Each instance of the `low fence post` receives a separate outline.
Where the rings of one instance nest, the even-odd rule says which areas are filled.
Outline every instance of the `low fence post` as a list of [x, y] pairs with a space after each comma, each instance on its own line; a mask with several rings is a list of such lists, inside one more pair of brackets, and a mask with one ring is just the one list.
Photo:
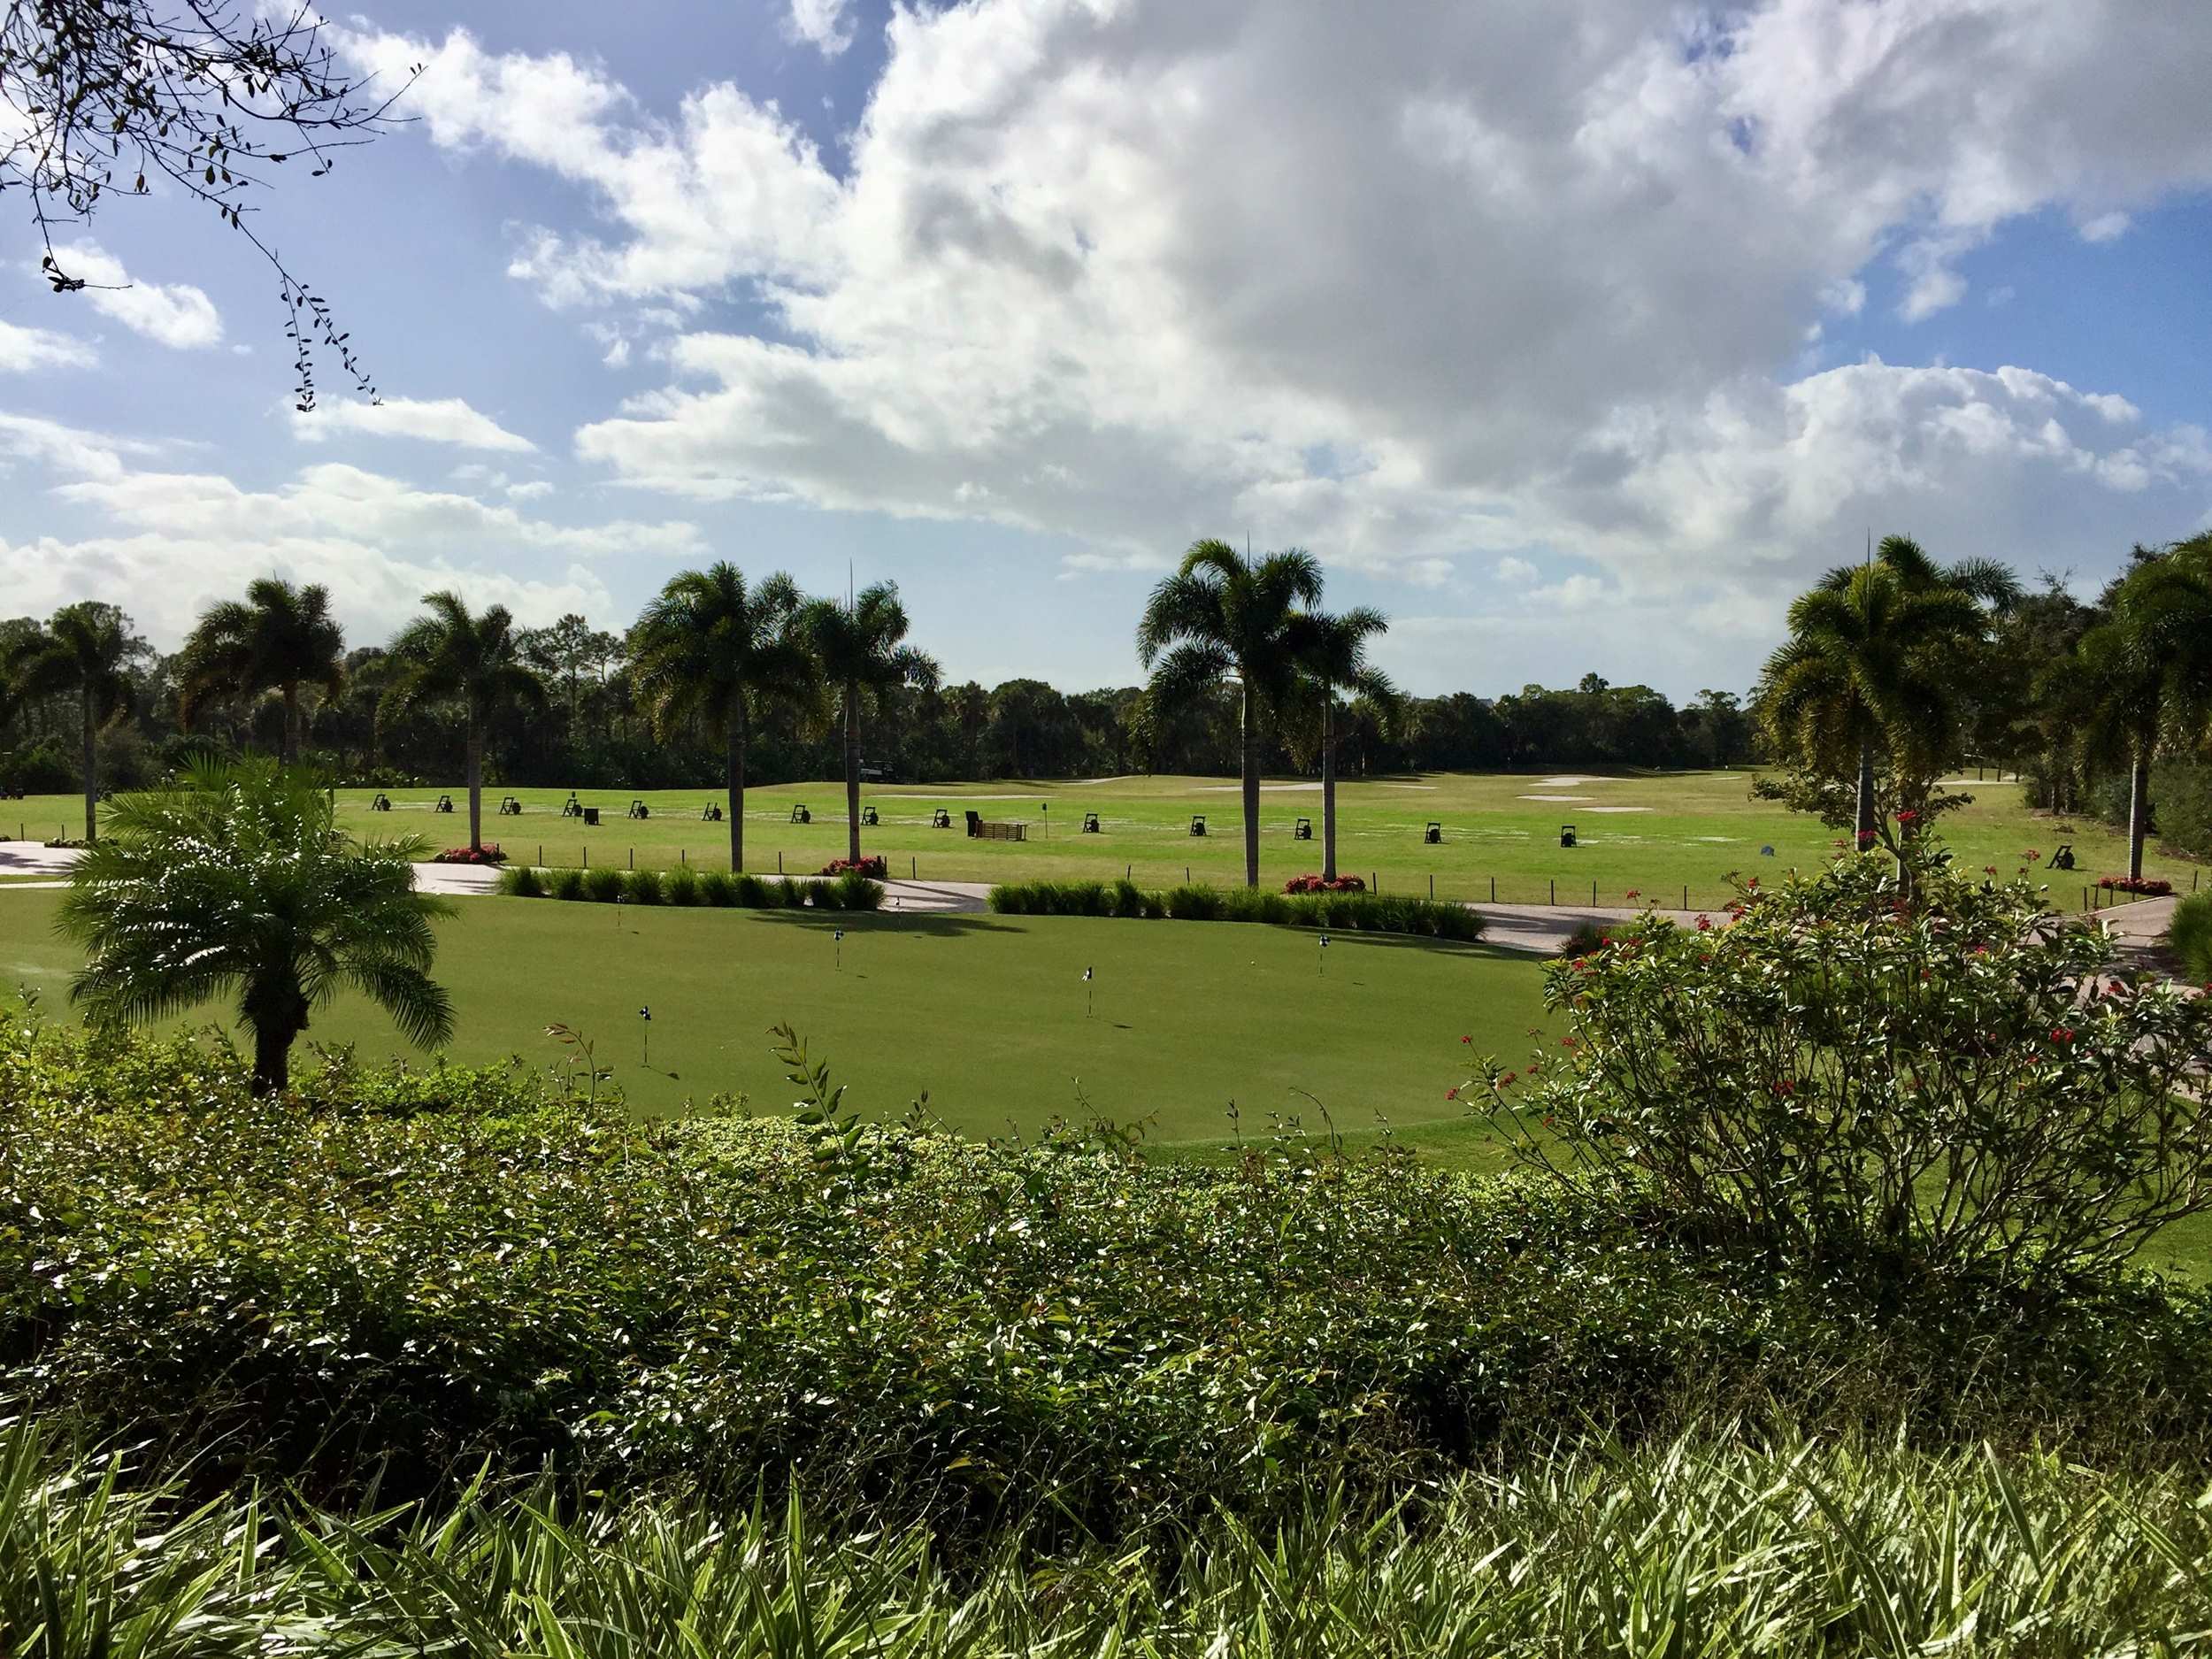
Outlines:
[[1556, 882], [1555, 878], [1549, 881], [1549, 902], [1555, 907], [1556, 903]]
[[588, 846], [587, 842], [582, 849], [581, 867], [588, 872]]
[[1497, 902], [1496, 888], [1496, 879], [1494, 874], [1490, 879], [1490, 899], [1493, 905]]
[[634, 872], [634, 848], [633, 847], [628, 849], [627, 864], [630, 870]]

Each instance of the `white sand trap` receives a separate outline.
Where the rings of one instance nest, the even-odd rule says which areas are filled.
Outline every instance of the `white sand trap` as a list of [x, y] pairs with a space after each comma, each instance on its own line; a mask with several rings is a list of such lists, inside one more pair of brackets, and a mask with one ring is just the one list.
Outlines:
[[1126, 781], [1134, 781], [1148, 775], [1143, 774], [1122, 774], [1111, 777], [1070, 780], [1064, 787], [1094, 787]]
[[[1260, 784], [1257, 788], [1263, 793], [1306, 792], [1319, 793], [1324, 786], [1317, 782], [1290, 783]], [[1233, 794], [1240, 793], [1242, 787], [1240, 783], [1217, 786], [1200, 786], [1195, 792]]]
[[1614, 780], [1601, 777], [1576, 775], [1563, 775], [1546, 778], [1539, 780], [1540, 787], [1576, 787]]
[[[1417, 783], [1384, 781], [1377, 787], [1417, 790], [1434, 791], [1440, 787]], [[1345, 781], [1340, 779], [1340, 783]]]
[[1594, 797], [1553, 794], [1520, 795], [1519, 799], [1530, 801], [1564, 803], [1579, 803], [1592, 801]]
[[1589, 811], [1594, 814], [1645, 813], [1655, 810], [1647, 806], [1607, 806], [1601, 805], [1589, 808]]

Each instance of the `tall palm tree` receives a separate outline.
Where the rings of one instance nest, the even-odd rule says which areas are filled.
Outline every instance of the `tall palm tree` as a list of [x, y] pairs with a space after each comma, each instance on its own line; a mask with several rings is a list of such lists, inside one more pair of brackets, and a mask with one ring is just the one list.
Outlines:
[[[1947, 588], [1962, 593], [1994, 613], [2010, 612], [2025, 596], [2016, 572], [1998, 560], [1972, 557], [1947, 565], [1938, 562], [1910, 537], [1889, 534], [1874, 549], [1870, 561], [1890, 570], [1908, 591], [1921, 592]], [[1821, 585], [1832, 591], [1843, 592], [1863, 565], [1848, 565], [1832, 568], [1824, 577]]]
[[333, 799], [311, 781], [264, 764], [196, 766], [182, 787], [126, 797], [112, 812], [110, 838], [76, 864], [57, 921], [61, 932], [88, 946], [89, 962], [73, 981], [72, 995], [97, 1019], [121, 1022], [166, 1018], [227, 991], [235, 991], [241, 1025], [253, 1033], [255, 1092], [271, 1094], [288, 1087], [289, 1052], [314, 1008], [344, 987], [360, 991], [389, 1012], [410, 1040], [426, 1048], [449, 1040], [453, 1022], [448, 994], [427, 976], [436, 945], [431, 921], [450, 906], [415, 889], [411, 862], [423, 853], [421, 842], [354, 843], [335, 827]]
[[0, 667], [18, 697], [27, 698], [74, 693], [79, 698], [86, 842], [96, 845], [98, 838], [97, 808], [96, 736], [101, 727], [129, 701], [128, 664], [143, 644], [133, 638], [122, 612], [112, 605], [87, 600], [58, 610], [43, 628], [19, 638]]
[[248, 699], [273, 690], [280, 694], [283, 707], [282, 763], [288, 765], [297, 761], [302, 729], [300, 693], [310, 686], [334, 696], [343, 686], [343, 632], [329, 610], [329, 591], [319, 583], [296, 588], [290, 582], [272, 577], [251, 581], [245, 600], [219, 603], [204, 613], [184, 646], [179, 715], [188, 728], [199, 704], [211, 695]]
[[1294, 621], [1301, 608], [1318, 604], [1323, 585], [1319, 563], [1301, 549], [1248, 557], [1217, 539], [1194, 542], [1176, 572], [1155, 586], [1137, 629], [1139, 660], [1150, 672], [1154, 704], [1163, 714], [1232, 678], [1241, 688], [1241, 785], [1247, 885], [1256, 887], [1259, 870], [1259, 742], [1262, 718], [1290, 695], [1296, 680], [1299, 656]]
[[1347, 692], [1367, 699], [1379, 710], [1394, 711], [1399, 699], [1391, 680], [1368, 660], [1367, 641], [1387, 631], [1388, 621], [1378, 610], [1358, 608], [1339, 614], [1305, 613], [1295, 620], [1295, 641], [1299, 673], [1319, 704], [1324, 823], [1324, 877], [1333, 880], [1337, 875], [1336, 786], [1339, 693]]
[[704, 571], [683, 571], [668, 581], [631, 630], [632, 670], [641, 695], [663, 738], [685, 719], [700, 718], [725, 745], [731, 869], [741, 871], [747, 749], [755, 702], [764, 697], [797, 701], [810, 680], [812, 664], [797, 630], [803, 601], [790, 576], [779, 572], [749, 588], [741, 572], [725, 561]]
[[864, 702], [881, 704], [902, 689], [934, 687], [940, 676], [937, 663], [922, 651], [903, 642], [910, 625], [895, 582], [879, 582], [864, 590], [849, 603], [819, 598], [807, 604], [801, 628], [821, 684], [835, 691], [844, 741], [844, 764], [849, 827], [849, 859], [857, 862], [861, 856], [860, 830], [861, 718]]
[[2118, 587], [2109, 618], [2085, 633], [2078, 648], [2078, 690], [2089, 715], [2088, 736], [2093, 743], [2124, 748], [2130, 764], [2129, 876], [2140, 878], [2149, 825], [2149, 774], [2160, 741], [2170, 729], [2202, 730], [2208, 703], [2212, 703], [2212, 534], [2139, 564]]
[[1970, 595], [1948, 585], [1912, 588], [1886, 563], [1855, 568], [1841, 588], [1824, 584], [1800, 596], [1788, 613], [1791, 638], [1770, 657], [1764, 674], [1763, 714], [1778, 748], [1797, 751], [1831, 774], [1856, 760], [1856, 828], [1862, 847], [1878, 832], [1874, 787], [1877, 756], [1886, 750], [1898, 762], [1924, 770], [1940, 764], [1950, 733], [1952, 687], [1944, 652], [1980, 637], [1983, 614]]
[[474, 616], [457, 595], [447, 589], [423, 597], [429, 614], [411, 624], [392, 644], [386, 687], [379, 705], [379, 722], [429, 702], [457, 704], [463, 720], [471, 850], [480, 850], [483, 741], [493, 720], [508, 707], [543, 710], [548, 697], [541, 679], [520, 660], [518, 635], [508, 610], [496, 604]]

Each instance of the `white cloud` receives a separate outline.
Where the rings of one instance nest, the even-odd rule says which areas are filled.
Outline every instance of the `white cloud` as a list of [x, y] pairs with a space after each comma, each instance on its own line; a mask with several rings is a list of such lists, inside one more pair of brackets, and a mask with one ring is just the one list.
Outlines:
[[848, 0], [789, 0], [788, 30], [795, 38], [812, 44], [826, 57], [836, 57], [849, 47], [854, 37], [854, 25], [849, 11]]
[[293, 413], [293, 431], [301, 440], [317, 443], [342, 432], [404, 438], [502, 452], [530, 452], [536, 448], [530, 441], [507, 430], [459, 398], [423, 400], [398, 397], [373, 403], [364, 401], [326, 401], [311, 411]]
[[2131, 217], [2124, 211], [2111, 211], [2088, 218], [2078, 224], [2078, 234], [2085, 242], [2101, 243], [2116, 240], [2124, 234], [2131, 225]]
[[150, 443], [89, 431], [45, 419], [0, 412], [0, 469], [12, 459], [25, 460], [65, 476], [95, 479], [119, 478], [125, 470], [124, 455], [152, 455], [157, 447]]
[[[350, 37], [364, 65], [429, 62], [418, 104], [434, 142], [543, 167], [588, 193], [604, 234], [526, 234], [511, 268], [550, 303], [664, 309], [666, 380], [577, 434], [579, 455], [642, 489], [1010, 524], [1081, 540], [1067, 570], [1153, 568], [1196, 534], [1249, 529], [1263, 546], [1303, 541], [1337, 564], [1432, 580], [1440, 565], [1548, 545], [1598, 567], [1549, 588], [1556, 603], [1634, 605], [1686, 590], [1733, 616], [1832, 557], [1833, 538], [1876, 510], [1945, 527], [1944, 551], [2073, 562], [2078, 536], [2120, 544], [2195, 518], [2206, 488], [2175, 435], [2126, 433], [2089, 394], [2037, 375], [1860, 364], [1778, 379], [1821, 316], [1863, 311], [1870, 268], [1894, 265], [1906, 317], [1929, 317], [1969, 292], [1960, 262], [2014, 218], [2055, 209], [2086, 224], [2212, 182], [2212, 128], [2200, 119], [2212, 34], [2177, 9], [2114, 0], [1778, 0], [1690, 16], [1640, 0], [1588, 0], [1563, 29], [1549, 0], [1415, 0], [1378, 11], [1302, 0], [1144, 7], [1112, 0], [979, 0], [892, 12], [885, 69], [834, 172], [794, 120], [726, 82], [700, 87], [664, 119], [592, 65], [487, 53], [471, 38]], [[766, 307], [758, 335], [703, 327], [700, 307], [735, 296]], [[1991, 510], [1997, 489], [2036, 511]]]
[[510, 500], [526, 500], [541, 498], [554, 493], [555, 487], [550, 481], [540, 480], [511, 483], [504, 485], [504, 492]]
[[1515, 556], [1508, 555], [1498, 558], [1493, 567], [1493, 574], [1498, 580], [1515, 585], [1522, 585], [1533, 582], [1539, 574], [1537, 567], [1528, 561]]
[[164, 285], [131, 278], [122, 263], [90, 242], [57, 248], [56, 257], [65, 273], [88, 285], [77, 295], [96, 311], [165, 346], [182, 349], [210, 347], [220, 342], [223, 329], [218, 311], [203, 289], [187, 284]]
[[0, 373], [29, 373], [44, 368], [88, 367], [97, 360], [94, 349], [88, 343], [69, 335], [41, 328], [14, 325], [0, 319]]

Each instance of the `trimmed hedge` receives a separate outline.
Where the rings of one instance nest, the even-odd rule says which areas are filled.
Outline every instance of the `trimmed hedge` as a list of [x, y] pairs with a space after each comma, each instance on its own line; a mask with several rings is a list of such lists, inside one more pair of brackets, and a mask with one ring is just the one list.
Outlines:
[[665, 872], [615, 870], [611, 868], [539, 870], [521, 864], [502, 871], [496, 890], [509, 896], [588, 902], [694, 907], [767, 909], [811, 908], [839, 911], [869, 911], [881, 909], [884, 886], [854, 872], [826, 879], [764, 879], [752, 875], [695, 870], [681, 865]]
[[991, 890], [987, 902], [994, 912], [1014, 915], [1064, 915], [1239, 922], [1330, 929], [1346, 932], [1383, 932], [1463, 941], [1479, 941], [1486, 925], [1481, 918], [1465, 906], [1411, 896], [1366, 893], [1279, 894], [1253, 888], [1187, 885], [1160, 892], [1145, 892], [1125, 881], [1040, 881], [999, 885]]

